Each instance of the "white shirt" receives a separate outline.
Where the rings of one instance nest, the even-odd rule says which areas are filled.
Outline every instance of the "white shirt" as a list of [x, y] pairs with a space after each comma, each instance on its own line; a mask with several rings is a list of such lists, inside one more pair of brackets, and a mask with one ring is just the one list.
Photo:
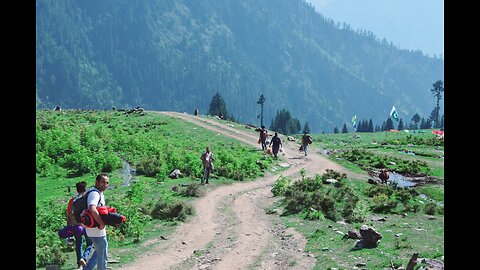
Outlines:
[[[105, 204], [105, 197], [103, 193], [99, 191], [100, 192], [91, 192], [88, 194], [87, 203], [88, 206], [92, 205], [99, 206], [104, 206]], [[99, 230], [97, 226], [93, 228], [86, 228], [85, 227], [87, 236], [92, 237], [101, 237], [106, 236], [106, 230], [105, 226], [102, 230]], [[93, 188], [89, 189], [92, 190], [97, 190], [99, 189]]]

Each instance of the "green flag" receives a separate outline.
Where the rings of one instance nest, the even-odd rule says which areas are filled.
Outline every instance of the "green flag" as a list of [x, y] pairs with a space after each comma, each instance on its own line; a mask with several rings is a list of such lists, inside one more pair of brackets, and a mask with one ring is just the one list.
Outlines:
[[399, 121], [398, 113], [397, 112], [395, 108], [395, 106], [393, 106], [391, 112], [390, 111], [390, 116], [397, 121]]

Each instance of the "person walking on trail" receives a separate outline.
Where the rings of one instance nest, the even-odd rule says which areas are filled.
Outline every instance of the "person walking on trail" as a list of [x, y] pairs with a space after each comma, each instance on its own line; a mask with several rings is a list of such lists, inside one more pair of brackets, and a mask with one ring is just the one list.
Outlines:
[[305, 131], [303, 136], [302, 139], [302, 148], [305, 154], [306, 157], [307, 155], [307, 149], [308, 145], [312, 143], [313, 141], [311, 136]]
[[105, 225], [96, 207], [105, 206], [105, 197], [103, 192], [108, 188], [109, 180], [108, 174], [102, 173], [96, 177], [95, 186], [89, 190], [95, 190], [88, 194], [87, 201], [88, 211], [99, 225], [98, 227], [89, 228], [85, 228], [87, 236], [91, 239], [93, 243], [94, 251], [83, 270], [91, 270], [97, 267], [97, 270], [107, 270], [108, 252], [108, 243]]
[[209, 184], [209, 178], [210, 174], [214, 167], [213, 163], [215, 159], [213, 156], [213, 153], [211, 152], [209, 147], [206, 147], [206, 151], [201, 155], [201, 159], [203, 164], [203, 176], [201, 182], [201, 184]]
[[280, 147], [283, 147], [280, 137], [279, 137], [277, 132], [275, 132], [274, 136], [271, 140], [270, 145], [269, 143], [270, 148], [273, 144], [272, 151], [275, 159], [278, 159], [278, 157], [277, 157]]
[[262, 125], [261, 127], [259, 139], [262, 147], [262, 150], [266, 150], [267, 149], [267, 145], [266, 141], [268, 136], [268, 133], [266, 129], [265, 130], [265, 126]]
[[[74, 215], [72, 207], [72, 203], [77, 199], [85, 195], [87, 183], [83, 181], [76, 183], [76, 190], [78, 195], [71, 198], [68, 203], [67, 210], [67, 226], [71, 227], [75, 233], [74, 235], [75, 239], [75, 244], [77, 263], [77, 267], [80, 269], [86, 265], [87, 260], [92, 248], [92, 241], [86, 234], [86, 232], [82, 224], [77, 222]], [[83, 250], [84, 244], [86, 244], [85, 252]], [[85, 236], [85, 241], [82, 240]]]

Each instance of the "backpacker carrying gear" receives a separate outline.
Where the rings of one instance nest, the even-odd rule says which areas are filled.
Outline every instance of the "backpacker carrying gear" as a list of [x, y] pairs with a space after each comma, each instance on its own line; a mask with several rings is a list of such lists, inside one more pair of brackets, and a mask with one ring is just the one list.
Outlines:
[[[112, 207], [104, 206], [100, 206], [102, 207], [97, 207], [97, 209], [102, 220], [105, 224], [105, 225], [116, 226], [120, 225], [120, 224], [125, 222], [126, 218], [126, 217], [122, 215], [117, 212], [116, 208]], [[84, 210], [82, 213], [81, 217], [82, 219], [82, 223], [88, 228], [98, 227], [99, 225], [97, 221], [95, 221], [93, 217], [88, 210]]]
[[[100, 191], [99, 191], [95, 189], [91, 189], [85, 194], [78, 198], [73, 201], [72, 206], [72, 210], [74, 214], [75, 219], [77, 223], [81, 223], [81, 214], [84, 210], [88, 209], [87, 201], [89, 193], [93, 191], [99, 192], [100, 195]], [[101, 199], [100, 197], [99, 201], [99, 203]]]

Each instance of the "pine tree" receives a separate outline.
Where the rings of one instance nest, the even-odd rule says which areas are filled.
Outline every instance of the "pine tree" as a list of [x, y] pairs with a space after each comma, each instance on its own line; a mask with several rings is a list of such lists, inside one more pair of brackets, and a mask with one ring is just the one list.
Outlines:
[[227, 109], [224, 100], [221, 95], [217, 92], [215, 96], [213, 97], [209, 108], [208, 115], [217, 116], [224, 119], [229, 119]]
[[418, 129], [418, 123], [419, 123], [421, 119], [418, 113], [417, 113], [414, 115], [413, 116], [411, 120], [413, 122], [412, 129], [416, 129], [414, 130]]
[[433, 88], [431, 89], [430, 89], [433, 94], [436, 98], [437, 100], [436, 104], [437, 104], [435, 109], [436, 113], [433, 120], [435, 123], [435, 127], [439, 127], [440, 126], [439, 119], [439, 112], [440, 108], [439, 103], [441, 99], [442, 92], [444, 92], [444, 90], [443, 81], [439, 80], [433, 84]]
[[285, 109], [280, 110], [282, 111], [277, 111], [275, 118], [272, 122], [270, 129], [279, 132], [283, 134], [294, 134], [298, 133], [301, 129], [301, 125], [299, 120], [293, 117], [289, 111]]
[[346, 124], [344, 124], [342, 129], [342, 133], [348, 133], [348, 130]]
[[335, 127], [333, 133], [339, 133], [338, 129], [339, 128]]
[[404, 130], [404, 124], [402, 118], [401, 118], [399, 122], [398, 127], [397, 129], [400, 130]]

